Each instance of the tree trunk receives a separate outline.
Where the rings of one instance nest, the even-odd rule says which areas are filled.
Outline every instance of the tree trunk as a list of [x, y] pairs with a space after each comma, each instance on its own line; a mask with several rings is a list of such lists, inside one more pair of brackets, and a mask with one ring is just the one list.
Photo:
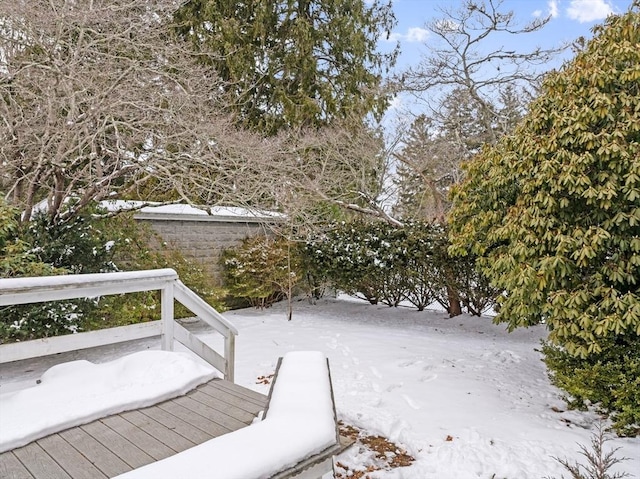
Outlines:
[[462, 314], [461, 304], [458, 293], [453, 287], [447, 285], [447, 293], [449, 305], [448, 309], [449, 317], [454, 317]]

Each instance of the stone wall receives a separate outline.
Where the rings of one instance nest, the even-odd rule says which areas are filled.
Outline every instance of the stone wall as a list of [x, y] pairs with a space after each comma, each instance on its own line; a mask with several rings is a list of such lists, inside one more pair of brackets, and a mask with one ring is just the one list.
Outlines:
[[246, 237], [267, 233], [268, 229], [265, 225], [266, 219], [249, 217], [193, 215], [143, 212], [135, 215], [135, 219], [141, 222], [148, 223], [161, 239], [182, 252], [186, 258], [194, 260], [202, 264], [209, 273], [216, 279], [220, 279], [220, 271], [219, 258], [224, 249], [237, 245]]

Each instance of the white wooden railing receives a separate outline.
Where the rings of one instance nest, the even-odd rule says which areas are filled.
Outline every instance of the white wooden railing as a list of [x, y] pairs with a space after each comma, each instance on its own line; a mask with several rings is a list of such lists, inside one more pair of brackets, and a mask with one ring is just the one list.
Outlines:
[[[90, 298], [108, 295], [157, 290], [161, 291], [161, 320], [107, 329], [0, 345], [0, 363], [8, 362], [161, 335], [161, 347], [165, 350], [172, 350], [175, 339], [221, 371], [227, 380], [234, 381], [235, 337], [238, 333], [234, 325], [182, 283], [173, 268], [127, 272], [0, 279], [0, 306], [80, 298]], [[174, 299], [182, 304], [224, 337], [224, 353], [220, 354], [174, 320]]]

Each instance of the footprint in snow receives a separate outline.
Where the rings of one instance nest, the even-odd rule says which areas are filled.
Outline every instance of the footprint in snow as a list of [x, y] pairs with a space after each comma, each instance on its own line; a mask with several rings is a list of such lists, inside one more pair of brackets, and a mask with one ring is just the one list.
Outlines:
[[417, 410], [421, 409], [421, 407], [418, 403], [408, 396], [403, 394], [402, 397], [405, 401], [412, 409]]
[[437, 379], [438, 375], [436, 374], [431, 374], [423, 376], [418, 380], [421, 382], [429, 382], [434, 380]]
[[396, 384], [392, 384], [385, 389], [387, 390], [385, 391], [390, 392], [394, 390], [402, 387], [404, 385], [401, 383], [394, 383]]
[[423, 360], [417, 359], [413, 359], [415, 360], [409, 360], [399, 363], [398, 366], [403, 368], [421, 364], [422, 362], [423, 364]]
[[337, 348], [338, 344], [337, 340], [334, 338], [332, 338], [330, 342], [326, 343], [326, 346], [331, 349], [335, 350]]

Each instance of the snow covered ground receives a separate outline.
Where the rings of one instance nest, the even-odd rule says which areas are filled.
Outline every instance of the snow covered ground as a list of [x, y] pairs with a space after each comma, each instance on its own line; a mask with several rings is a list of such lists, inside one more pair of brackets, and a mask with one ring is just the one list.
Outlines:
[[[565, 471], [552, 457], [579, 459], [577, 443], [588, 444], [596, 418], [593, 414], [567, 411], [559, 390], [550, 384], [538, 349], [546, 331], [541, 326], [507, 333], [504, 327], [492, 324], [491, 318], [463, 316], [450, 319], [442, 312], [418, 312], [411, 309], [369, 305], [363, 301], [343, 300], [321, 300], [315, 307], [303, 301], [296, 303], [293, 321], [287, 322], [284, 303], [266, 311], [248, 310], [232, 311], [224, 314], [239, 327], [236, 382], [264, 393], [269, 389], [267, 385], [256, 384], [256, 378], [273, 373], [276, 358], [291, 350], [320, 350], [329, 357], [338, 415], [346, 422], [376, 434], [381, 434], [407, 448], [417, 461], [410, 467], [372, 473], [371, 478], [436, 479], [465, 479], [480, 478], [539, 479], [546, 476], [560, 476]], [[640, 477], [640, 438], [612, 440], [608, 446], [622, 448], [620, 454], [632, 459], [623, 463], [621, 468]], [[340, 459], [354, 465], [366, 458], [353, 449]]]
[[[597, 418], [594, 414], [567, 411], [560, 392], [549, 383], [538, 347], [546, 332], [540, 327], [506, 333], [503, 326], [492, 325], [491, 319], [463, 316], [450, 319], [440, 311], [420, 312], [407, 308], [390, 308], [344, 298], [322, 300], [316, 305], [296, 301], [293, 322], [286, 321], [285, 303], [264, 311], [249, 309], [224, 313], [239, 329], [236, 356], [236, 383], [266, 393], [270, 387], [257, 379], [273, 373], [278, 358], [291, 351], [314, 350], [324, 353], [330, 360], [336, 405], [341, 419], [372, 434], [381, 434], [407, 449], [417, 460], [409, 467], [370, 473], [372, 479], [469, 479], [478, 478], [539, 479], [546, 476], [559, 478], [564, 471], [552, 456], [580, 460], [577, 443], [588, 444]], [[30, 364], [27, 372], [19, 373], [4, 365], [0, 369], [0, 391], [9, 392], [32, 384], [49, 365], [39, 360]], [[614, 439], [609, 447], [621, 447], [619, 454], [631, 458], [620, 467], [640, 478], [640, 439]], [[107, 347], [91, 352], [89, 360], [101, 363], [131, 352], [132, 344], [127, 349]], [[366, 465], [369, 455], [353, 448], [339, 459], [352, 469]], [[203, 340], [219, 345], [220, 337], [195, 328]], [[146, 340], [137, 346], [143, 349], [159, 347], [159, 342]]]

